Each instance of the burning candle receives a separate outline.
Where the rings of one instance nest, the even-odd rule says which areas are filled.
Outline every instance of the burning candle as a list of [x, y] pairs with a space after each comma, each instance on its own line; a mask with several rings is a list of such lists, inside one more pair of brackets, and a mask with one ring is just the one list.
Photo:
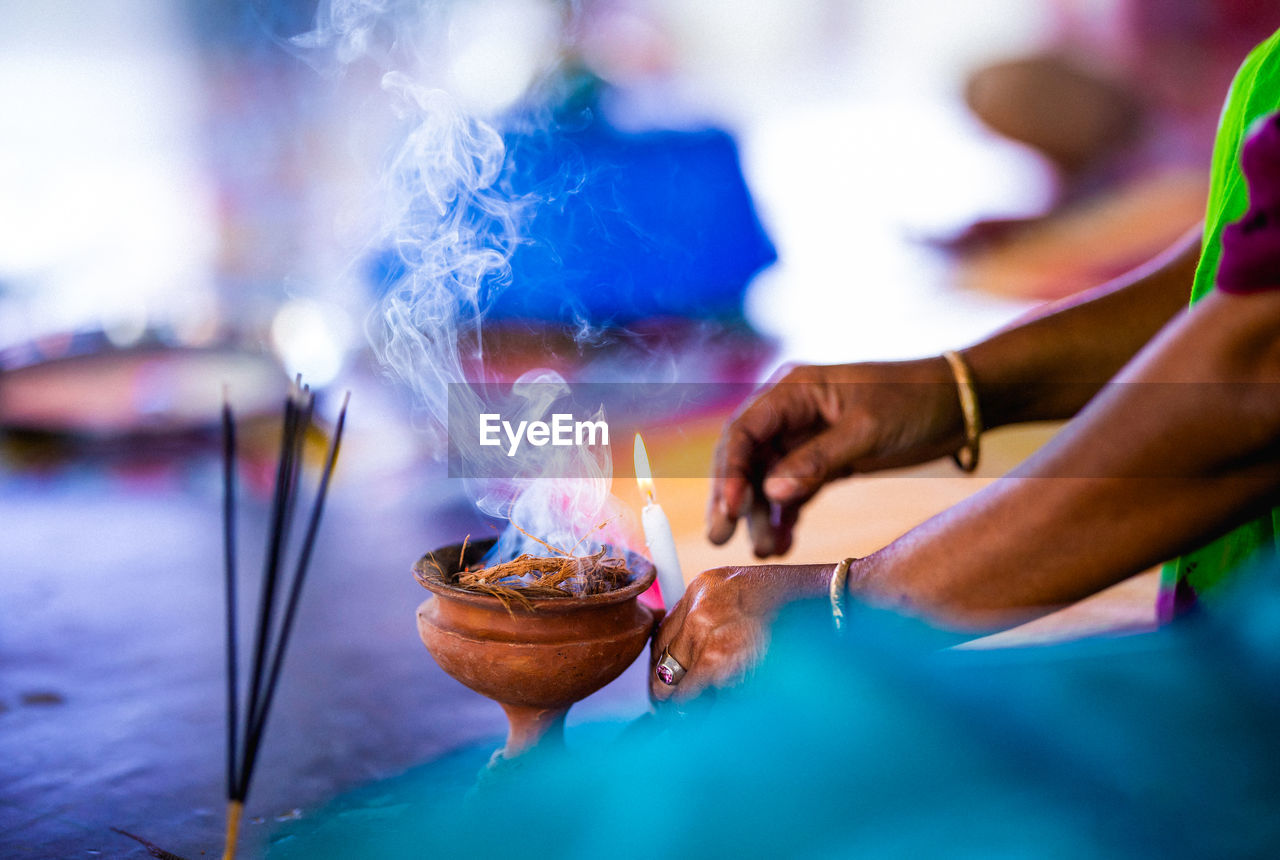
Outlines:
[[635, 438], [634, 451], [635, 471], [639, 488], [646, 498], [642, 513], [642, 524], [649, 553], [657, 572], [657, 577], [666, 608], [671, 609], [684, 593], [685, 584], [669, 521], [660, 505], [656, 502], [655, 491], [646, 450], [641, 436], [637, 433]]

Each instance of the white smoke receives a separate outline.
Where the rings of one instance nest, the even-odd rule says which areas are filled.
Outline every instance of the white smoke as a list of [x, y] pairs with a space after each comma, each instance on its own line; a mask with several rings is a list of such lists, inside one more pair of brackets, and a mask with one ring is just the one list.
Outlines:
[[[510, 183], [511, 166], [502, 136], [492, 125], [464, 110], [451, 94], [420, 79], [425, 27], [441, 18], [429, 5], [399, 0], [327, 0], [317, 14], [317, 30], [293, 41], [309, 52], [321, 51], [341, 65], [371, 58], [386, 65], [400, 59], [411, 69], [387, 69], [381, 85], [407, 129], [383, 173], [380, 229], [373, 246], [392, 249], [403, 272], [381, 300], [369, 335], [384, 366], [411, 388], [427, 420], [423, 430], [435, 450], [443, 453], [448, 441], [465, 464], [472, 495], [481, 511], [520, 526], [506, 530], [490, 560], [506, 560], [523, 552], [546, 555], [546, 549], [522, 534], [522, 530], [554, 546], [585, 555], [605, 543], [627, 544], [629, 514], [609, 492], [612, 472], [607, 448], [571, 447], [542, 450], [535, 474], [500, 477], [509, 464], [492, 462], [498, 451], [480, 446], [477, 432], [483, 400], [467, 383], [486, 381], [483, 314], [500, 292], [511, 286], [510, 260], [539, 201], [513, 192]], [[569, 386], [550, 370], [532, 369], [513, 385], [515, 420], [547, 420]]]
[[382, 191], [385, 202], [382, 243], [393, 250], [407, 273], [389, 289], [380, 309], [381, 331], [374, 334], [375, 347], [382, 362], [410, 386], [435, 422], [437, 434], [447, 429], [448, 384], [467, 381], [463, 350], [469, 367], [483, 367], [482, 319], [484, 309], [509, 281], [509, 261], [519, 239], [522, 214], [533, 202], [513, 198], [499, 187], [507, 154], [501, 137], [492, 127], [461, 112], [444, 91], [419, 88], [401, 74], [388, 73], [383, 86], [397, 99], [400, 111], [415, 123], [387, 169]]

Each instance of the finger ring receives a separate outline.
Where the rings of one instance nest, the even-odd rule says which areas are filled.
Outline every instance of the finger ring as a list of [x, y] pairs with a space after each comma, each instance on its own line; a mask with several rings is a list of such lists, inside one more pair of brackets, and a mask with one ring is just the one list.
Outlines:
[[664, 649], [655, 671], [656, 675], [663, 684], [670, 686], [675, 685], [686, 673], [686, 669], [669, 653], [669, 649]]

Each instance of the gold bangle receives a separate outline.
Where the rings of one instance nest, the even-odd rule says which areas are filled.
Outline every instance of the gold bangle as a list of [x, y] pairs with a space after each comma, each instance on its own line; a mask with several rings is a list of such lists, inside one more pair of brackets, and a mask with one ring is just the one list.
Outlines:
[[952, 457], [957, 466], [964, 472], [974, 472], [978, 466], [980, 450], [980, 437], [983, 430], [975, 385], [968, 366], [957, 352], [949, 350], [942, 353], [942, 357], [948, 362], [955, 380], [965, 427], [965, 443], [958, 451], [952, 453]]
[[850, 566], [856, 560], [851, 557], [843, 560], [836, 565], [829, 582], [829, 594], [834, 625], [837, 632], [842, 629], [844, 614], [844, 602], [847, 578]]

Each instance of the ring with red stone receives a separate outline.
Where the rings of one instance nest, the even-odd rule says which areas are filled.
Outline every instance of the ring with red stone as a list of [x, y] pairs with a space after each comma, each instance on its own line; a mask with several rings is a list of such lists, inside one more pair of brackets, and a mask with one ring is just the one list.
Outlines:
[[686, 674], [686, 670], [675, 658], [671, 656], [668, 649], [664, 650], [654, 672], [660, 681], [667, 686], [674, 686]]

